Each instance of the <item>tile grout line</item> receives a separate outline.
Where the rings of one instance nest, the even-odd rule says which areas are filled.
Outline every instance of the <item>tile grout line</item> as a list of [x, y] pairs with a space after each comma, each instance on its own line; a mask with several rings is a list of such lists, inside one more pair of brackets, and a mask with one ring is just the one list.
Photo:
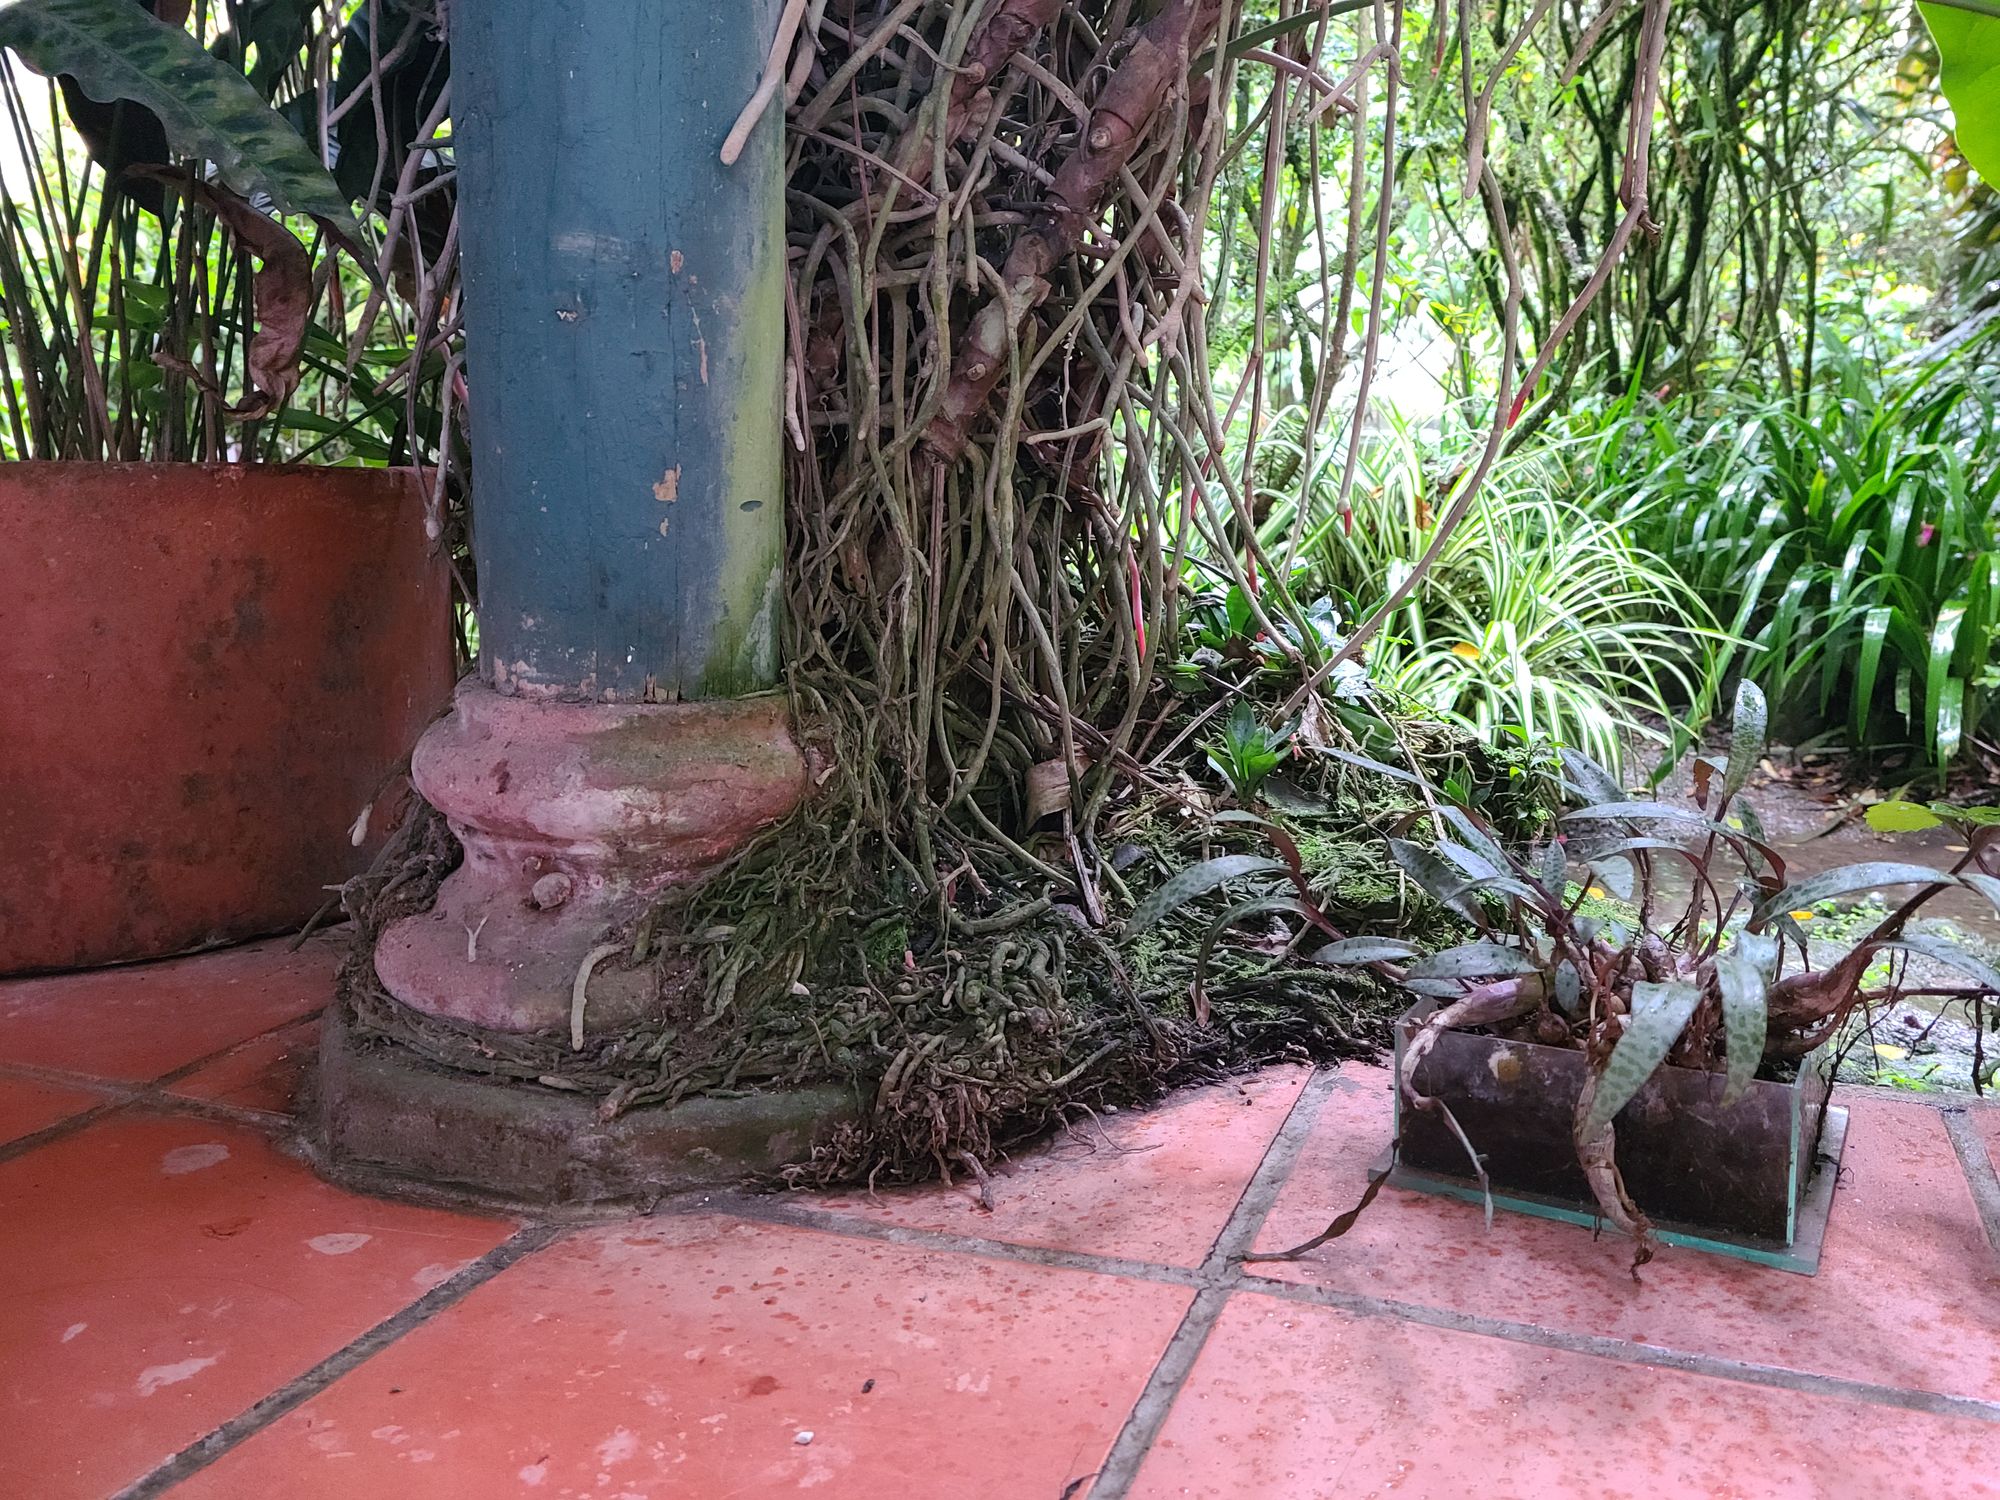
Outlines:
[[1216, 1239], [1198, 1274], [1201, 1286], [1152, 1371], [1096, 1474], [1070, 1483], [1063, 1500], [1088, 1488], [1090, 1500], [1124, 1500], [1223, 1310], [1238, 1279], [1232, 1261], [1250, 1249], [1301, 1154], [1326, 1098], [1340, 1086], [1334, 1068], [1316, 1069], [1298, 1096]]
[[134, 1082], [33, 1064], [0, 1063], [0, 1076], [80, 1089], [107, 1096], [102, 1102], [0, 1145], [0, 1165], [81, 1131], [102, 1119], [140, 1106], [170, 1114], [183, 1114], [270, 1130], [290, 1127], [293, 1117], [177, 1095], [167, 1087], [238, 1051], [288, 1028], [320, 1017], [326, 1008], [322, 1006], [239, 1039], [146, 1081]]
[[[719, 1194], [660, 1207], [660, 1215], [710, 1213], [899, 1245], [1193, 1288], [1198, 1295], [1246, 1293], [1323, 1306], [1361, 1316], [1378, 1317], [1598, 1359], [1967, 1420], [2000, 1423], [2000, 1402], [1873, 1382], [1551, 1328], [1244, 1273], [1230, 1258], [1250, 1248], [1254, 1227], [1220, 1257], [1213, 1251], [1200, 1269], [888, 1224], [778, 1199]], [[1218, 1241], [1219, 1250], [1266, 1183], [1273, 1200], [1285, 1174], [1262, 1166]], [[1101, 1481], [1092, 1500], [1114, 1500]], [[1314, 1112], [1328, 1092], [1348, 1086], [1343, 1079], [1320, 1093]], [[1267, 1199], [1257, 1217], [1269, 1212]]]
[[560, 1239], [567, 1231], [562, 1226], [538, 1225], [522, 1228], [496, 1247], [312, 1367], [160, 1463], [144, 1476], [116, 1492], [111, 1500], [151, 1500], [190, 1478], [316, 1396], [338, 1380], [527, 1257]]
[[2000, 1402], [1804, 1371], [1774, 1365], [1520, 1323], [1450, 1309], [1400, 1302], [1317, 1286], [1258, 1277], [1243, 1277], [1231, 1290], [1371, 1317], [1381, 1318], [1627, 1364], [1948, 1417], [2000, 1424]]
[[1944, 1125], [1958, 1158], [1969, 1189], [1989, 1242], [1996, 1253], [2000, 1253], [2000, 1174], [1968, 1112], [1962, 1109], [1946, 1109], [1943, 1115]]

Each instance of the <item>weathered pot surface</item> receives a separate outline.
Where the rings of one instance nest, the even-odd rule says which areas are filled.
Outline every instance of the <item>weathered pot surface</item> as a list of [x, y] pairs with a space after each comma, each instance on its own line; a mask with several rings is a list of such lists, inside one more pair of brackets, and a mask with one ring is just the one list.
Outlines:
[[[1757, 1081], [1732, 1106], [1721, 1107], [1722, 1074], [1663, 1067], [1615, 1118], [1616, 1157], [1631, 1198], [1652, 1219], [1709, 1233], [1789, 1247], [1794, 1241], [1799, 1206], [1814, 1164], [1828, 1083], [1811, 1059], [1791, 1082]], [[1572, 1143], [1573, 1110], [1586, 1073], [1582, 1052], [1470, 1032], [1445, 1031], [1416, 1070], [1417, 1091], [1444, 1100], [1481, 1156], [1494, 1191], [1567, 1202], [1586, 1215], [1597, 1211]], [[1464, 1147], [1434, 1113], [1411, 1109], [1398, 1097], [1397, 1117], [1403, 1166], [1438, 1176], [1472, 1180]], [[1395, 1032], [1398, 1063], [1412, 1033], [1437, 1003], [1426, 999], [1399, 1018]]]
[[325, 888], [366, 866], [397, 811], [400, 765], [449, 694], [454, 673], [447, 564], [424, 535], [422, 489], [413, 470], [272, 466], [21, 462], [0, 464], [0, 849], [0, 972], [71, 967], [156, 956], [296, 926], [326, 900]]

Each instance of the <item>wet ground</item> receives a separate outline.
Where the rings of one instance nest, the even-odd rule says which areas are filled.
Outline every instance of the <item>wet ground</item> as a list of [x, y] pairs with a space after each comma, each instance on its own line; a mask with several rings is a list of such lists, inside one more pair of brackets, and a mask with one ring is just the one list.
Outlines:
[[1841, 1088], [1851, 1119], [1818, 1274], [1808, 1277], [1670, 1245], [1635, 1280], [1629, 1240], [1561, 1223], [1387, 1187], [1346, 1236], [1293, 1261], [1242, 1260], [1300, 1243], [1357, 1201], [1395, 1129], [1384, 1070], [1275, 1068], [1089, 1122], [999, 1167], [983, 1199], [962, 1188], [667, 1200], [654, 1215], [595, 1225], [548, 1225], [363, 1198], [316, 1179], [297, 1157], [294, 1118], [340, 949], [322, 938], [294, 955], [278, 942], [122, 969], [0, 984], [0, 1496], [47, 1500], [564, 1500], [748, 1500], [809, 1491], [813, 1500], [1422, 1500], [1753, 1496], [1760, 1500], [2000, 1500], [2000, 1177], [2000, 1106]]

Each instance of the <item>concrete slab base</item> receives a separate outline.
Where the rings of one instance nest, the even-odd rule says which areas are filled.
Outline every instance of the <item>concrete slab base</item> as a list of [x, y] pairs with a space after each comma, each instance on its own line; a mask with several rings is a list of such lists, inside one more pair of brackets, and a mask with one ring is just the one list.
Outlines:
[[816, 1140], [840, 1124], [860, 1118], [864, 1102], [849, 1088], [823, 1086], [725, 1099], [702, 1098], [664, 1109], [639, 1109], [608, 1122], [599, 1119], [594, 1099], [525, 1082], [486, 1080], [438, 1068], [402, 1048], [358, 1041], [336, 1006], [324, 1025], [315, 1097], [306, 1116], [306, 1136], [318, 1170], [338, 1182], [384, 1195], [533, 1213], [536, 1217], [603, 1217], [650, 1209], [661, 1198], [684, 1191], [744, 1184], [805, 1158]]

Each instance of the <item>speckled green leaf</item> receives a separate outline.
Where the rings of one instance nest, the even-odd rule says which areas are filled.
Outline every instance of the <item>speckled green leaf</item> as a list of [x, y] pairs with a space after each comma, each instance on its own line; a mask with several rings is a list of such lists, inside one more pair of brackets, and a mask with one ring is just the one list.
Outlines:
[[1754, 683], [1746, 679], [1738, 683], [1731, 726], [1730, 747], [1723, 783], [1723, 796], [1730, 799], [1741, 790], [1765, 752], [1767, 735], [1768, 710], [1764, 694]]
[[1926, 936], [1910, 936], [1882, 941], [1874, 946], [1896, 948], [1925, 957], [1970, 977], [1987, 990], [2000, 994], [2000, 969], [1984, 959], [1941, 938]]
[[1587, 756], [1568, 747], [1559, 750], [1566, 781], [1589, 803], [1602, 803], [1620, 800], [1626, 796], [1625, 791], [1605, 769]]
[[1389, 852], [1394, 863], [1426, 893], [1466, 920], [1477, 922], [1477, 916], [1472, 902], [1464, 893], [1465, 883], [1435, 854], [1408, 840], [1388, 839]]
[[1408, 976], [1413, 979], [1443, 979], [1466, 980], [1518, 975], [1534, 971], [1537, 966], [1532, 956], [1520, 950], [1489, 941], [1476, 941], [1442, 950], [1419, 960], [1409, 966]]
[[1325, 945], [1310, 956], [1314, 963], [1338, 966], [1351, 966], [1385, 962], [1398, 962], [1415, 956], [1418, 951], [1414, 945], [1396, 938], [1355, 937], [1341, 940]]
[[1638, 982], [1632, 988], [1632, 1010], [1627, 1027], [1608, 1057], [1591, 1110], [1578, 1135], [1578, 1140], [1591, 1140], [1636, 1095], [1665, 1059], [1699, 1002], [1700, 990], [1693, 984], [1675, 981], [1664, 983]]
[[1752, 913], [1752, 924], [1760, 926], [1778, 913], [1811, 908], [1819, 901], [1887, 885], [1934, 883], [1957, 884], [1954, 876], [1925, 866], [1888, 861], [1875, 861], [1849, 865], [1822, 872], [1789, 886], [1760, 902]]
[[1780, 941], [1768, 935], [1740, 933], [1730, 948], [1717, 956], [1714, 964], [1724, 1023], [1727, 1073], [1722, 1104], [1732, 1105], [1748, 1087], [1762, 1058], [1768, 1033], [1768, 989], [1780, 955]]
[[1264, 857], [1238, 854], [1222, 856], [1203, 861], [1178, 872], [1154, 890], [1138, 905], [1126, 927], [1127, 938], [1137, 936], [1186, 903], [1214, 890], [1231, 880], [1251, 875], [1286, 872], [1283, 862]]
[[316, 156], [238, 71], [209, 55], [186, 30], [159, 21], [128, 0], [0, 0], [0, 41], [38, 73], [72, 76], [90, 99], [105, 103], [129, 98], [159, 117], [174, 150], [185, 157], [212, 162], [224, 183], [246, 197], [262, 191], [282, 211], [313, 216], [355, 248], [360, 232], [344, 196]]

